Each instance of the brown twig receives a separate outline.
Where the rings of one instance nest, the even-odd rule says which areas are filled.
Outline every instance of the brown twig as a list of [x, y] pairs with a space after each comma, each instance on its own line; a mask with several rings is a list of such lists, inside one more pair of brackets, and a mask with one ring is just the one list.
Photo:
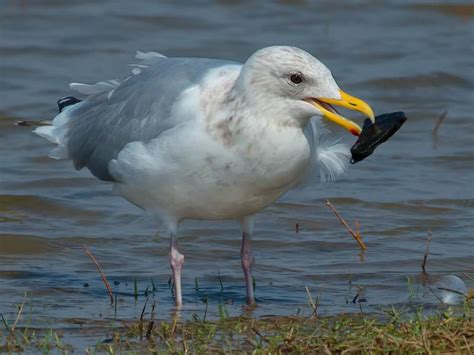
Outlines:
[[343, 225], [344, 225], [347, 230], [353, 237], [357, 242], [362, 250], [366, 250], [367, 248], [361, 238], [360, 231], [359, 232], [360, 226], [358, 221], [356, 221], [356, 232], [353, 231], [348, 224], [342, 217], [335, 207], [331, 204], [329, 200], [326, 200], [326, 204], [332, 211]]
[[11, 331], [14, 332], [16, 328], [18, 322], [21, 316], [22, 312], [23, 311], [27, 296], [25, 291], [25, 294], [24, 299], [18, 311], [17, 316], [11, 328]]
[[429, 253], [430, 242], [431, 242], [432, 237], [431, 232], [428, 232], [428, 238], [426, 244], [426, 248], [421, 267], [424, 273], [426, 273], [426, 264]]
[[[145, 337], [149, 340], [151, 336], [153, 329], [154, 325], [154, 321], [155, 311], [156, 301], [154, 301], [152, 305], [151, 311], [150, 314], [150, 322], [149, 322]], [[148, 301], [148, 298], [147, 299]]]
[[444, 121], [447, 116], [448, 111], [444, 111], [438, 119], [433, 129], [432, 134], [435, 137], [439, 136], [438, 135], [438, 131], [441, 125]]
[[50, 126], [52, 125], [52, 121], [50, 120], [44, 120], [36, 121], [27, 120], [23, 121], [19, 121], [15, 122], [15, 125], [18, 126], [31, 126], [35, 127], [44, 126]]
[[447, 116], [447, 111], [444, 111], [438, 119], [434, 127], [432, 132], [433, 144], [433, 148], [436, 149], [437, 149], [439, 137], [438, 136], [438, 131], [441, 125], [444, 121]]
[[149, 340], [151, 336], [153, 329], [154, 325], [154, 321], [150, 321], [148, 325], [147, 331], [145, 337]]
[[141, 341], [143, 338], [143, 320], [149, 297], [147, 297], [145, 301], [144, 305], [142, 309], [139, 321], [140, 339]]
[[110, 298], [110, 302], [111, 306], [114, 302], [114, 299], [111, 287], [110, 286], [105, 275], [96, 259], [86, 245], [82, 244], [82, 246], [85, 252], [91, 259], [96, 266], [96, 267], [99, 272], [108, 292]]

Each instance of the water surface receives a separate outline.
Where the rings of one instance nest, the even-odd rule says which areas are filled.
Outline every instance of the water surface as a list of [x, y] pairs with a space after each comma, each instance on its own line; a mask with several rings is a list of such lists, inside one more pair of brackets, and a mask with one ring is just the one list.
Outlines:
[[[78, 327], [71, 319], [137, 319], [144, 303], [144, 291], [154, 283], [158, 317], [167, 318], [174, 303], [169, 290], [168, 241], [151, 218], [112, 193], [110, 185], [92, 178], [87, 171], [75, 171], [69, 161], [54, 161], [46, 157], [51, 147], [46, 141], [13, 124], [16, 118], [45, 119], [55, 116], [57, 99], [71, 94], [66, 86], [70, 81], [89, 82], [126, 76], [135, 51], [155, 50], [171, 56], [205, 56], [243, 61], [257, 48], [273, 44], [290, 44], [307, 49], [329, 66], [343, 89], [368, 101], [378, 113], [404, 110], [410, 119], [400, 132], [368, 159], [352, 167], [335, 184], [320, 184], [316, 177], [257, 215], [254, 247], [257, 306], [254, 316], [294, 314], [307, 305], [306, 287], [320, 299], [320, 314], [359, 311], [359, 304], [350, 302], [359, 292], [367, 302], [360, 305], [368, 312], [388, 305], [409, 303], [407, 276], [411, 279], [418, 294], [415, 303], [435, 304], [438, 300], [419, 285], [420, 267], [429, 230], [433, 234], [427, 268], [433, 281], [446, 274], [456, 274], [470, 284], [464, 273], [473, 273], [474, 190], [473, 119], [474, 99], [474, 42], [473, 5], [469, 2], [446, 5], [424, 1], [347, 1], [337, 2], [283, 1], [256, 3], [249, 1], [196, 1], [182, 6], [172, 1], [97, 1], [11, 0], [4, 3], [0, 14], [0, 141], [0, 313], [14, 320], [15, 305], [22, 302], [24, 290], [33, 295], [28, 312], [39, 326]], [[234, 222], [189, 222], [182, 226], [179, 242], [186, 259], [183, 278], [184, 318], [204, 311], [206, 298], [212, 314], [223, 301], [231, 314], [240, 314], [246, 297], [239, 256], [240, 241], [239, 226]], [[368, 249], [361, 257], [356, 244], [323, 203], [328, 198], [351, 224], [357, 218]], [[100, 261], [120, 302], [112, 308], [98, 273], [80, 245], [86, 244]], [[431, 131], [444, 111], [448, 113], [435, 140]], [[354, 139], [340, 131], [349, 145]], [[135, 279], [140, 296], [134, 300]]]

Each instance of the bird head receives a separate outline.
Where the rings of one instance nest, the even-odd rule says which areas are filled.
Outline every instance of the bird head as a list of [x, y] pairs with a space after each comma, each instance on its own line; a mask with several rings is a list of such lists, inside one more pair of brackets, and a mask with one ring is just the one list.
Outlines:
[[311, 116], [321, 116], [343, 127], [355, 135], [359, 135], [361, 131], [360, 126], [351, 120], [341, 115], [335, 110], [334, 105], [361, 112], [374, 122], [374, 114], [370, 106], [362, 100], [348, 94], [341, 90], [335, 81], [329, 69], [317, 59], [302, 49], [286, 46], [273, 46], [264, 48], [256, 52], [247, 60], [242, 69], [238, 84], [244, 87], [248, 99], [257, 103], [266, 116], [281, 121], [285, 124], [293, 124], [304, 126]]

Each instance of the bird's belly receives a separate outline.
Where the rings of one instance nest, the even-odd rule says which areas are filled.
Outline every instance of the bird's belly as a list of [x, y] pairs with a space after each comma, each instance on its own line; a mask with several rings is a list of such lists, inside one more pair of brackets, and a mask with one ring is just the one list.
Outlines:
[[[224, 166], [222, 169], [211, 170], [204, 176], [200, 174], [178, 174], [162, 175], [152, 184], [126, 185], [122, 187], [122, 194], [133, 203], [158, 214], [172, 215], [179, 219], [229, 219], [253, 214], [268, 206], [291, 188], [301, 173], [294, 171], [289, 171], [283, 176], [277, 176], [269, 172], [267, 176], [252, 175], [250, 170], [246, 175], [240, 171], [234, 172]], [[140, 186], [139, 191], [136, 186]]]
[[205, 179], [182, 178], [166, 179], [161, 177], [155, 185], [143, 184], [139, 185], [123, 184], [117, 185], [120, 194], [133, 203], [157, 215], [171, 216], [177, 219], [230, 219], [253, 214], [268, 206], [291, 188], [291, 184], [267, 189], [246, 182], [219, 178], [218, 184], [215, 180]]
[[245, 186], [234, 186], [228, 188], [222, 187], [213, 187], [211, 190], [206, 187], [199, 186], [185, 198], [181, 200], [182, 210], [176, 213], [184, 218], [193, 219], [229, 219], [253, 214], [268, 206], [273, 202], [288, 189], [283, 189], [268, 191], [256, 191]]
[[[141, 146], [129, 147], [119, 158], [114, 168], [122, 179], [123, 183], [117, 185], [120, 194], [133, 203], [155, 214], [169, 216], [174, 219], [227, 219], [250, 215], [266, 207], [291, 188], [305, 172], [309, 162], [310, 152], [307, 142], [303, 139], [291, 144], [281, 146], [290, 148], [280, 151], [266, 147], [260, 152], [257, 147], [251, 154], [246, 149], [222, 149], [211, 144], [191, 144], [190, 140], [182, 142], [178, 155], [168, 149], [167, 155], [158, 155], [164, 151], [162, 144], [158, 149]], [[189, 148], [183, 144], [190, 144]], [[141, 165], [136, 164], [139, 160]]]

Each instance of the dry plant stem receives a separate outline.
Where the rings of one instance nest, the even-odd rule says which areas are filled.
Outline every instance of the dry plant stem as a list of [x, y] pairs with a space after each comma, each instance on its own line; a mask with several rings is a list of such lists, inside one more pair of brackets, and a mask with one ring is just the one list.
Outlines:
[[22, 312], [23, 311], [26, 300], [26, 291], [25, 294], [24, 299], [18, 311], [17, 316], [11, 328], [11, 331], [14, 332], [16, 328], [18, 322], [21, 316]]
[[437, 137], [439, 128], [445, 119], [447, 115], [447, 111], [446, 111], [441, 114], [441, 115], [438, 119], [433, 129], [432, 133], [434, 137]]
[[436, 149], [437, 149], [439, 137], [438, 136], [438, 131], [441, 125], [444, 121], [447, 115], [447, 111], [445, 111], [438, 119], [434, 127], [432, 132], [433, 144], [433, 148]]
[[306, 291], [308, 296], [308, 300], [312, 309], [312, 316], [316, 316], [318, 304], [314, 302], [314, 301], [310, 292], [307, 286], [305, 286]]
[[154, 321], [150, 321], [148, 325], [147, 331], [145, 337], [149, 340], [151, 336], [153, 329], [154, 325]]
[[345, 227], [349, 233], [350, 233], [357, 242], [362, 250], [366, 250], [367, 248], [362, 240], [360, 236], [359, 227], [360, 229], [358, 221], [356, 221], [356, 228], [357, 232], [354, 232], [336, 209], [330, 202], [329, 200], [326, 200], [326, 204], [333, 212], [339, 220]]
[[429, 253], [429, 248], [432, 237], [431, 232], [429, 232], [429, 234], [426, 245], [426, 248], [422, 264], [421, 266], [424, 273], [425, 272], [426, 274], [426, 264]]
[[139, 321], [140, 336], [140, 340], [144, 339], [143, 338], [143, 321], [147, 305], [149, 299], [148, 295], [145, 301], [144, 305], [142, 309]]
[[110, 286], [105, 275], [96, 259], [88, 248], [83, 244], [82, 246], [85, 252], [91, 259], [96, 266], [96, 267], [99, 272], [108, 292], [110, 299], [110, 304], [114, 304], [114, 299], [111, 287]]

